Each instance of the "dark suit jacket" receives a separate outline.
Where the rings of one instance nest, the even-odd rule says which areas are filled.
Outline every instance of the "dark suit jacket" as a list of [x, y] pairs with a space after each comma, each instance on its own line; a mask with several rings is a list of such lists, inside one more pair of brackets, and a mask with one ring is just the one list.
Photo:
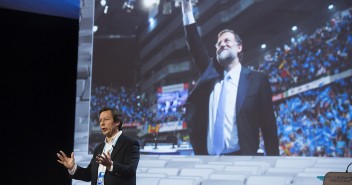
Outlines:
[[[136, 171], [140, 157], [140, 146], [138, 141], [122, 133], [118, 139], [111, 154], [111, 158], [113, 162], [113, 171], [105, 170], [104, 185], [136, 185]], [[87, 168], [78, 167], [72, 178], [79, 180], [86, 181], [91, 181], [92, 185], [97, 185], [98, 169], [99, 165], [95, 160], [97, 155], [101, 154], [104, 148], [105, 143], [101, 143], [96, 147], [94, 151], [93, 156]]]
[[[264, 141], [266, 155], [279, 155], [279, 148], [277, 132], [277, 128], [272, 101], [272, 93], [268, 78], [264, 73], [253, 71], [243, 67], [242, 68], [240, 76], [236, 102], [236, 119], [238, 130], [239, 144], [242, 155], [257, 155], [257, 151], [259, 146], [259, 128], [262, 132]], [[207, 148], [207, 139], [209, 111], [209, 97], [216, 82], [220, 81], [223, 77], [224, 70], [217, 61], [212, 61], [209, 56], [205, 48], [197, 31], [196, 24], [184, 26], [188, 48], [194, 62], [201, 72], [201, 75], [195, 86], [190, 93], [186, 103], [186, 121], [190, 129], [190, 140], [196, 155], [208, 155]]]

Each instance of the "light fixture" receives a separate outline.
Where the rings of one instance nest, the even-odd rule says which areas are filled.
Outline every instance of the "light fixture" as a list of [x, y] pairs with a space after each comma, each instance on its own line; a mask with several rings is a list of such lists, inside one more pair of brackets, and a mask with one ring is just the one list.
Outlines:
[[106, 4], [106, 0], [101, 0], [100, 2], [101, 6], [105, 6]]
[[93, 32], [96, 32], [98, 30], [98, 26], [94, 25], [93, 28]]
[[108, 8], [108, 6], [105, 6], [104, 9], [104, 14], [107, 14]]

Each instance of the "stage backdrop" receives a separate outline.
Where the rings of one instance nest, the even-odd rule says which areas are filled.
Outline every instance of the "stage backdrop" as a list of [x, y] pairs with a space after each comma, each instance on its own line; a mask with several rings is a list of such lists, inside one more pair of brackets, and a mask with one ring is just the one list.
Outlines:
[[[137, 50], [134, 46], [148, 48], [149, 42], [139, 43], [139, 38], [132, 38], [132, 48], [130, 40], [111, 38], [93, 37], [93, 56], [87, 57], [86, 61], [78, 63], [77, 94], [74, 149], [79, 163], [86, 164], [90, 158], [94, 147], [103, 140], [98, 121], [98, 111], [103, 106], [115, 107], [122, 111], [125, 117], [124, 132], [140, 141], [142, 154], [169, 154], [194, 155], [189, 139], [187, 123], [184, 118], [186, 110], [184, 105], [188, 95], [199, 77], [187, 52], [182, 26], [174, 28], [179, 34], [174, 43], [180, 42], [182, 47], [164, 47]], [[316, 24], [306, 32], [302, 31], [291, 37], [281, 38], [281, 44], [272, 46], [264, 52], [252, 58], [256, 58], [255, 62], [242, 64], [255, 70], [262, 71], [268, 75], [273, 93], [273, 100], [280, 143], [280, 156], [303, 156], [352, 157], [352, 69], [351, 57], [352, 53], [351, 12], [351, 7], [340, 7], [341, 10], [329, 15], [323, 24]], [[158, 58], [160, 51], [174, 54], [160, 63], [159, 67], [152, 68], [152, 63]], [[207, 34], [207, 38], [216, 38], [216, 32]], [[158, 42], [158, 35], [154, 34], [150, 40]], [[139, 30], [139, 34], [143, 38], [143, 32], [147, 28]], [[264, 152], [261, 142], [258, 152]], [[260, 24], [253, 19], [252, 25]], [[208, 47], [209, 53], [216, 49]], [[255, 43], [262, 43], [261, 39]], [[223, 26], [231, 24], [226, 22]], [[98, 34], [93, 32], [91, 36]], [[148, 64], [139, 64], [144, 62]]]

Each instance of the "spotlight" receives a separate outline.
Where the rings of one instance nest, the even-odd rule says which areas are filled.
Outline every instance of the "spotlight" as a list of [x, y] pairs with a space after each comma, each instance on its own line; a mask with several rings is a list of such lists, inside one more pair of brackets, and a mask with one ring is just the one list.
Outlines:
[[101, 0], [100, 2], [101, 6], [105, 6], [106, 4], [106, 0]]
[[265, 49], [266, 48], [266, 44], [264, 42], [261, 46], [262, 49]]

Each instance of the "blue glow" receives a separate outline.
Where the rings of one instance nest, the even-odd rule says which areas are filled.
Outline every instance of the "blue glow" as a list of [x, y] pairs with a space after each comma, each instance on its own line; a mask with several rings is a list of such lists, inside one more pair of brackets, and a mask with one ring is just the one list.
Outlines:
[[79, 19], [80, 4], [80, 0], [3, 0], [1, 1], [0, 2], [0, 7], [5, 8], [29, 12], [49, 15], [70, 18], [75, 19]]

